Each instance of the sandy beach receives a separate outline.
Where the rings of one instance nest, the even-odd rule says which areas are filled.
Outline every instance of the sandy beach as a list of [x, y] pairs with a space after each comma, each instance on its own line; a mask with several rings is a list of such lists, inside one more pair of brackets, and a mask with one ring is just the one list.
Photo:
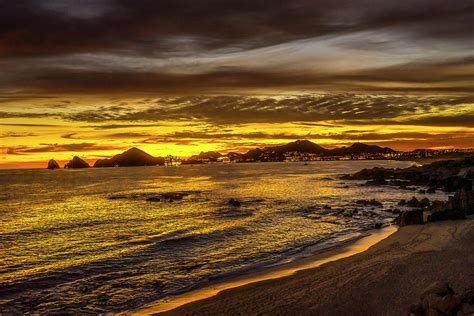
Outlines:
[[[403, 227], [386, 238], [375, 244], [365, 251], [327, 263], [315, 268], [308, 268], [289, 275], [243, 285], [221, 291], [216, 295], [200, 300], [199, 294], [205, 296], [202, 291], [189, 295], [180, 302], [195, 300], [164, 313], [168, 315], [215, 315], [258, 314], [287, 315], [291, 314], [334, 315], [401, 315], [406, 312], [410, 305], [418, 302], [419, 297], [426, 287], [436, 281], [447, 281], [456, 292], [463, 292], [474, 285], [474, 220], [472, 218], [462, 221], [450, 221]], [[149, 307], [139, 312], [148, 314], [158, 313], [170, 308], [162, 305]], [[314, 261], [327, 259], [334, 254], [344, 252], [344, 249], [335, 249], [332, 254], [326, 253], [310, 259]]]

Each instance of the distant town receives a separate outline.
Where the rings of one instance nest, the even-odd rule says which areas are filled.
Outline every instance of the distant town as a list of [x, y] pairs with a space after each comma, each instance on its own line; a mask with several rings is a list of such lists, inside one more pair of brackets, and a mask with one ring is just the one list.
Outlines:
[[[245, 153], [230, 152], [223, 154], [216, 151], [201, 152], [186, 159], [171, 155], [164, 157], [155, 157], [137, 148], [132, 148], [122, 153], [106, 159], [98, 159], [92, 167], [98, 168], [103, 167], [152, 166], [154, 165], [175, 166], [186, 164], [229, 163], [270, 162], [300, 162], [346, 160], [393, 160], [448, 159], [474, 155], [474, 148], [464, 149], [445, 149], [439, 150], [419, 149], [408, 152], [396, 151], [390, 148], [360, 143], [355, 143], [351, 146], [332, 149], [327, 149], [307, 140], [298, 140], [284, 145], [252, 149]], [[63, 168], [86, 168], [91, 167], [88, 163], [76, 155], [72, 160], [65, 164]], [[60, 168], [59, 164], [52, 158], [48, 163], [48, 169], [55, 169]]]

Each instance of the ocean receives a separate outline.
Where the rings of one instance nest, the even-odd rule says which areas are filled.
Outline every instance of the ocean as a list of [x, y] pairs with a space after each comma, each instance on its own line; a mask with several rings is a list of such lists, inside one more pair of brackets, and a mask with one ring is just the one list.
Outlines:
[[[365, 234], [377, 223], [388, 225], [396, 215], [383, 210], [394, 207], [400, 199], [424, 196], [414, 192], [391, 187], [361, 186], [363, 182], [339, 180], [338, 176], [377, 166], [392, 167], [409, 167], [410, 162], [388, 161], [328, 161], [304, 163], [260, 163], [185, 165], [178, 167], [147, 167], [59, 170], [0, 170], [0, 312], [74, 313], [96, 313], [125, 311], [236, 275], [291, 261]], [[364, 207], [355, 204], [355, 200], [373, 198], [382, 202], [384, 207]], [[430, 195], [430, 199], [445, 199], [444, 193]], [[240, 207], [228, 204], [230, 198], [240, 201]]]

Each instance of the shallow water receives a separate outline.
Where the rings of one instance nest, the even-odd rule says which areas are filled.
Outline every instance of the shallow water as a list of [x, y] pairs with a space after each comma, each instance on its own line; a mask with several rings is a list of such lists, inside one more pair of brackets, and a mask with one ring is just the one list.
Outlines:
[[[60, 312], [102, 312], [127, 310], [196, 287], [225, 276], [291, 260], [316, 247], [322, 248], [361, 234], [377, 222], [389, 223], [394, 215], [383, 210], [395, 205], [400, 199], [423, 195], [388, 187], [366, 187], [355, 181], [338, 181], [338, 175], [376, 166], [405, 167], [412, 163], [389, 161], [335, 161], [337, 162], [287, 163], [218, 164], [183, 166], [177, 168], [153, 167], [68, 170], [0, 170], [0, 311], [55, 313]], [[350, 214], [355, 207], [354, 200], [372, 198], [383, 202], [384, 208], [359, 208], [358, 214]], [[228, 204], [230, 197], [239, 200], [242, 206], [235, 207]], [[428, 198], [445, 199], [440, 193]], [[170, 197], [164, 193], [179, 192]]]

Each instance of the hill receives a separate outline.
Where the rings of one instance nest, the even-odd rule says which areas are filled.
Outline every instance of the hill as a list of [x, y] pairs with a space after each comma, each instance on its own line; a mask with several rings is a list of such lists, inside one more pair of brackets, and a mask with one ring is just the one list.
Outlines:
[[107, 159], [100, 159], [95, 162], [94, 167], [112, 167], [119, 166], [117, 167], [140, 166], [151, 166], [164, 164], [164, 158], [160, 157], [154, 157], [143, 151], [135, 147], [128, 150], [121, 154], [116, 155], [111, 158]]
[[382, 147], [375, 145], [369, 145], [361, 143], [355, 143], [351, 145], [352, 146], [338, 148], [328, 151], [331, 155], [348, 155], [363, 154], [368, 153], [366, 154], [386, 153], [390, 153], [394, 152], [394, 150], [390, 148], [386, 147]]

